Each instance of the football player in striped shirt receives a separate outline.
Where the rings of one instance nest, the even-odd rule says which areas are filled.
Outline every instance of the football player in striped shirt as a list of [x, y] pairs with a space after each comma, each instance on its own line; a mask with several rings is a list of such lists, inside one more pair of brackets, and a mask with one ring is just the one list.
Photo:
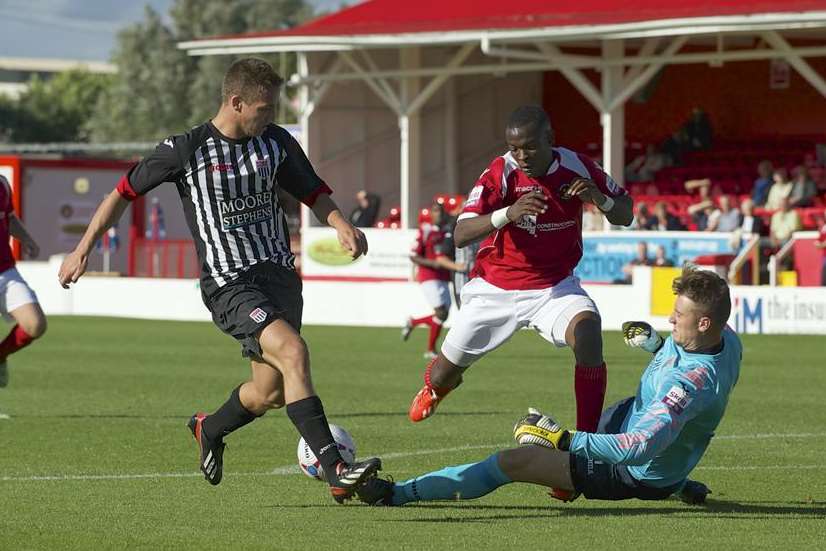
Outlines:
[[267, 62], [252, 57], [233, 62], [223, 80], [221, 105], [214, 119], [160, 142], [155, 151], [134, 166], [99, 207], [77, 248], [65, 258], [58, 277], [64, 288], [82, 277], [92, 245], [121, 215], [131, 201], [167, 181], [176, 185], [201, 264], [201, 295], [217, 326], [239, 342], [243, 356], [251, 361], [251, 378], [233, 390], [225, 403], [212, 414], [195, 413], [188, 425], [200, 449], [200, 467], [207, 481], [215, 486], [222, 480], [224, 437], [273, 409], [285, 407], [287, 415], [318, 458], [336, 502], [351, 498], [355, 489], [382, 466], [378, 457], [352, 464], [344, 462], [333, 439], [325, 413], [311, 381], [308, 345], [300, 335], [303, 302], [301, 281], [296, 272], [284, 211], [276, 193], [279, 187], [309, 206], [319, 221], [334, 228], [343, 247], [355, 258], [367, 253], [367, 242], [363, 233], [350, 224], [330, 197], [331, 189], [319, 178], [298, 143], [286, 130], [272, 123], [282, 80]]

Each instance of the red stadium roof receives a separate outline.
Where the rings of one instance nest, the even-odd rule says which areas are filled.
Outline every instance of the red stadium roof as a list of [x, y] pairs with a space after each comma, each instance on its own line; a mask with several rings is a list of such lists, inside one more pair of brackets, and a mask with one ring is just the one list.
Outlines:
[[335, 13], [315, 19], [301, 26], [288, 30], [245, 34], [244, 37], [309, 36], [344, 36], [425, 33], [468, 30], [497, 30], [616, 24], [665, 20], [768, 14], [787, 14], [826, 11], [826, 0], [542, 0], [419, 0], [413, 1], [391, 0], [369, 0]]

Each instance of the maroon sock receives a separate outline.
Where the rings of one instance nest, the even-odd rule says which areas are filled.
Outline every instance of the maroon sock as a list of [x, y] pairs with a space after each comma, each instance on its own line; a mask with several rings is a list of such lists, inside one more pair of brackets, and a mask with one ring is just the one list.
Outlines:
[[429, 328], [428, 349], [429, 352], [435, 352], [435, 345], [439, 335], [440, 335], [442, 328], [442, 321], [432, 315], [430, 326]]
[[607, 383], [607, 371], [605, 363], [596, 367], [587, 367], [577, 364], [575, 368], [575, 388], [577, 419], [576, 424], [578, 430], [589, 432], [596, 432], [603, 407]]
[[432, 315], [428, 315], [420, 318], [411, 319], [411, 325], [415, 327], [419, 325], [427, 325], [432, 327]]
[[11, 354], [29, 345], [34, 339], [23, 330], [19, 325], [15, 325], [9, 334], [0, 344], [0, 359], [4, 359]]

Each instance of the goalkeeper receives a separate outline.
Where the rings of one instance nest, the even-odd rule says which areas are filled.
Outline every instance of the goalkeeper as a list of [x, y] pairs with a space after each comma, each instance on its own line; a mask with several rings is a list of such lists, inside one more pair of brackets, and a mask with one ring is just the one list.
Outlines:
[[702, 502], [708, 490], [701, 484], [688, 481], [687, 477], [700, 460], [724, 414], [730, 393], [738, 378], [742, 347], [737, 335], [726, 325], [731, 307], [728, 287], [725, 281], [714, 273], [687, 267], [673, 283], [673, 290], [677, 297], [669, 321], [673, 327], [670, 337], [663, 339], [645, 322], [626, 322], [623, 326], [626, 343], [655, 354], [643, 374], [635, 396], [623, 400], [604, 411], [596, 433], [563, 429], [548, 416], [533, 409], [514, 426], [514, 437], [521, 447], [501, 451], [478, 463], [449, 467], [400, 483], [374, 478], [359, 491], [360, 500], [373, 505], [398, 505], [415, 501], [478, 498], [510, 482], [527, 482], [581, 494], [590, 499], [617, 500], [634, 498], [659, 501], [677, 493], [687, 501]]

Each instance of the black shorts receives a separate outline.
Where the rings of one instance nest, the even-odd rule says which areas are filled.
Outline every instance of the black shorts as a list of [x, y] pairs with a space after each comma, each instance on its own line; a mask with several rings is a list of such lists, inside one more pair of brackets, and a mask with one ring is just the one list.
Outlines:
[[280, 266], [272, 262], [262, 262], [241, 273], [239, 277], [209, 296], [202, 294], [203, 301], [212, 314], [213, 321], [221, 330], [239, 341], [242, 349], [242, 356], [260, 360], [262, 352], [258, 339], [259, 332], [276, 319], [282, 319], [291, 325], [296, 331], [300, 331], [303, 310], [302, 281], [294, 270]]
[[[578, 455], [571, 455], [571, 476], [576, 490], [589, 499], [610, 500], [638, 499], [647, 500], [660, 500], [665, 499], [678, 490], [681, 484], [661, 488], [647, 485], [635, 479], [629, 472], [627, 466], [607, 463], [584, 458]], [[596, 433], [615, 434], [620, 432], [622, 423], [634, 401], [633, 396], [613, 404], [603, 412]]]

